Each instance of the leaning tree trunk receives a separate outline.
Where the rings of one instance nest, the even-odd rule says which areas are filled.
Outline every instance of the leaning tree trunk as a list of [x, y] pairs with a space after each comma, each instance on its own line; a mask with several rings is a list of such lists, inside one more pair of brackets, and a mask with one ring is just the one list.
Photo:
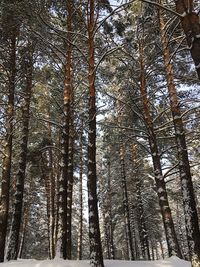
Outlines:
[[185, 132], [178, 99], [174, 79], [173, 69], [172, 65], [170, 61], [170, 53], [168, 45], [168, 40], [167, 36], [165, 32], [165, 27], [163, 18], [160, 12], [159, 14], [160, 28], [161, 40], [163, 48], [163, 54], [166, 76], [169, 95], [170, 101], [170, 106], [172, 114], [175, 132], [175, 136], [177, 148], [177, 152], [179, 163], [179, 168], [183, 201], [184, 210], [185, 216], [186, 230], [188, 242], [189, 252], [193, 267], [196, 267], [200, 265], [200, 234], [197, 211], [193, 186], [192, 178], [190, 170], [190, 166], [188, 157], [186, 141], [185, 136]]
[[25, 176], [27, 157], [27, 148], [29, 132], [30, 110], [30, 106], [32, 87], [32, 83], [33, 61], [33, 53], [32, 49], [33, 49], [32, 45], [28, 46], [26, 66], [26, 90], [24, 93], [25, 95], [24, 99], [24, 103], [22, 103], [22, 136], [19, 159], [19, 164], [18, 171], [16, 177], [16, 189], [14, 201], [14, 205], [12, 221], [10, 238], [8, 248], [7, 260], [17, 259], [19, 250], [20, 238], [19, 240], [20, 229], [22, 218], [23, 199], [24, 189]]
[[88, 72], [89, 96], [89, 114], [88, 149], [88, 197], [89, 219], [89, 229], [90, 251], [90, 257], [91, 263], [93, 267], [104, 267], [103, 259], [101, 241], [99, 222], [98, 208], [97, 201], [98, 203], [97, 194], [97, 184], [96, 161], [96, 101], [95, 78], [95, 47], [94, 42], [96, 21], [95, 12], [95, 8], [96, 0], [88, 0], [87, 20], [88, 42], [88, 65], [89, 63]]
[[142, 40], [139, 44], [140, 64], [141, 71], [140, 82], [140, 90], [142, 98], [143, 104], [144, 119], [148, 130], [149, 136], [149, 142], [152, 159], [153, 163], [157, 194], [158, 196], [159, 204], [163, 221], [168, 248], [169, 256], [172, 256], [173, 254], [177, 255], [181, 258], [181, 254], [177, 238], [173, 221], [171, 211], [169, 204], [166, 186], [162, 172], [161, 160], [158, 149], [157, 138], [154, 128], [150, 111], [150, 107], [149, 102], [147, 95], [146, 83], [145, 72], [144, 53]]
[[0, 195], [0, 262], [3, 262], [4, 260], [5, 245], [6, 239], [8, 219], [9, 201], [10, 178], [11, 170], [12, 149], [13, 131], [14, 107], [15, 80], [16, 78], [16, 36], [14, 33], [10, 39], [10, 43], [11, 51], [10, 49], [9, 67], [10, 65], [8, 80], [8, 100], [6, 114], [6, 127], [5, 125], [6, 133], [4, 151], [4, 156], [2, 166], [3, 171], [2, 172], [1, 197]]
[[189, 47], [192, 59], [193, 59], [199, 79], [200, 79], [200, 24], [199, 15], [198, 13], [194, 11], [193, 4], [193, 0], [187, 1], [189, 0], [177, 0], [176, 2], [175, 0], [176, 7], [176, 11], [181, 14], [181, 24], [183, 29], [186, 36], [187, 43]]

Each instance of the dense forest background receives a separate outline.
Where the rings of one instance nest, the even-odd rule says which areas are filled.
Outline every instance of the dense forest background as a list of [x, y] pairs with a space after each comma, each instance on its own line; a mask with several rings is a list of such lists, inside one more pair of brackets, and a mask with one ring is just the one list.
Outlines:
[[65, 259], [91, 259], [92, 266], [103, 267], [103, 259], [152, 260], [174, 255], [192, 262], [193, 267], [200, 266], [200, 235], [198, 219], [200, 212], [200, 110], [199, 106], [200, 54], [200, 42], [199, 1], [178, 0], [174, 1], [156, 1], [62, 0], [58, 1], [50, 0], [1, 0], [0, 7], [0, 182], [0, 261], [22, 258], [52, 259], [58, 254]]

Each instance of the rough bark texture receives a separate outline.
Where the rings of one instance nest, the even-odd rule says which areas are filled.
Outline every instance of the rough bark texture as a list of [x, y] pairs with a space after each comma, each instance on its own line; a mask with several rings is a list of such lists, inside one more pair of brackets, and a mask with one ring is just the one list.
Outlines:
[[18, 256], [19, 247], [20, 241], [19, 237], [22, 218], [23, 198], [24, 188], [25, 176], [26, 166], [27, 152], [27, 148], [29, 132], [30, 108], [31, 95], [32, 89], [32, 83], [33, 61], [33, 55], [32, 46], [30, 45], [27, 49], [27, 56], [25, 69], [26, 81], [26, 90], [24, 93], [25, 97], [24, 98], [24, 102], [22, 108], [22, 132], [20, 152], [19, 159], [19, 164], [18, 171], [16, 177], [16, 188], [13, 213], [11, 229], [11, 233], [9, 242], [7, 259], [9, 260], [13, 259], [16, 260]]
[[89, 122], [88, 145], [88, 198], [89, 220], [89, 229], [90, 251], [90, 255], [91, 265], [95, 267], [104, 267], [103, 259], [100, 234], [99, 221], [97, 199], [97, 185], [96, 162], [96, 103], [95, 80], [95, 59], [94, 54], [95, 50], [94, 41], [94, 32], [96, 23], [95, 12], [95, 0], [88, 0], [87, 20], [88, 40], [88, 59], [89, 67], [88, 72], [89, 94]]
[[188, 242], [190, 257], [192, 262], [192, 266], [195, 267], [200, 265], [200, 233], [198, 219], [197, 211], [194, 192], [192, 179], [190, 170], [190, 166], [188, 157], [187, 148], [185, 137], [185, 132], [183, 123], [176, 89], [174, 80], [173, 69], [172, 65], [170, 61], [170, 52], [168, 46], [168, 39], [165, 33], [164, 21], [160, 13], [160, 28], [161, 40], [163, 48], [163, 55], [165, 67], [167, 83], [170, 100], [170, 106], [173, 118], [174, 127], [175, 131], [175, 136], [177, 148], [177, 152], [179, 163], [179, 168], [184, 209], [185, 216], [186, 230]]
[[157, 142], [157, 137], [154, 128], [150, 111], [150, 107], [149, 102], [147, 95], [146, 83], [145, 72], [144, 53], [143, 48], [143, 44], [142, 40], [139, 44], [140, 56], [140, 66], [141, 70], [140, 85], [140, 90], [143, 102], [144, 118], [149, 135], [149, 142], [152, 159], [153, 163], [155, 178], [157, 193], [163, 221], [166, 237], [167, 244], [168, 246], [169, 256], [173, 255], [173, 254], [177, 255], [181, 258], [181, 253], [180, 251], [176, 234], [172, 217], [171, 210], [169, 206], [168, 198], [164, 178], [162, 173], [162, 169], [161, 162], [159, 154]]
[[5, 125], [6, 132], [5, 141], [4, 152], [2, 178], [1, 190], [0, 203], [0, 262], [4, 262], [4, 255], [5, 245], [7, 230], [8, 219], [9, 201], [10, 178], [11, 170], [12, 148], [13, 130], [14, 108], [14, 96], [15, 90], [16, 68], [16, 36], [13, 32], [10, 41], [10, 51], [9, 64], [8, 87], [8, 99], [6, 115], [6, 127]]
[[191, 56], [194, 62], [199, 79], [200, 79], [200, 22], [199, 15], [198, 13], [193, 11], [193, 1], [183, 0], [177, 0], [176, 2], [175, 0], [176, 7], [176, 11], [182, 15], [181, 20], [182, 27], [186, 36], [187, 43], [190, 50]]
[[66, 51], [65, 68], [64, 73], [65, 77], [64, 84], [64, 89], [63, 100], [64, 104], [63, 109], [64, 115], [63, 122], [62, 141], [61, 139], [62, 149], [62, 175], [60, 180], [59, 197], [59, 211], [60, 221], [61, 247], [62, 255], [63, 259], [67, 259], [68, 255], [69, 255], [69, 251], [67, 251], [67, 211], [68, 213], [67, 206], [67, 197], [68, 175], [69, 154], [70, 124], [71, 103], [72, 81], [72, 46], [71, 42], [72, 20], [72, 1], [67, 1], [67, 32]]

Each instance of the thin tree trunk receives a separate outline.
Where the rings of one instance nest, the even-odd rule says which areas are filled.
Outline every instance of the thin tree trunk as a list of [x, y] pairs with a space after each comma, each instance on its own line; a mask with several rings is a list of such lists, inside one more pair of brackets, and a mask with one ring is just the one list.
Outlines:
[[114, 233], [112, 217], [112, 198], [111, 181], [111, 165], [109, 160], [108, 163], [108, 192], [108, 196], [109, 204], [108, 202], [109, 219], [109, 239], [110, 255], [110, 259], [115, 259], [114, 243], [114, 239], [113, 234]]
[[166, 74], [167, 83], [170, 101], [170, 106], [173, 118], [174, 127], [175, 131], [175, 136], [177, 148], [177, 152], [179, 163], [179, 168], [183, 201], [184, 210], [185, 216], [186, 230], [188, 242], [190, 256], [192, 263], [193, 267], [199, 266], [200, 262], [200, 234], [199, 225], [193, 185], [190, 169], [189, 159], [188, 158], [187, 147], [185, 137], [185, 132], [178, 99], [174, 80], [173, 69], [172, 65], [170, 61], [170, 52], [168, 46], [168, 39], [165, 33], [165, 27], [163, 18], [160, 12], [159, 14], [160, 28], [161, 40], [163, 48], [163, 55]]
[[10, 73], [8, 79], [8, 99], [6, 115], [6, 133], [4, 151], [4, 155], [2, 167], [3, 167], [2, 176], [1, 192], [0, 203], [0, 262], [3, 262], [4, 260], [5, 245], [6, 239], [8, 221], [9, 199], [10, 182], [11, 168], [12, 150], [13, 130], [14, 108], [14, 96], [15, 90], [16, 68], [16, 36], [14, 32], [10, 40], [10, 46], [11, 48], [9, 61], [10, 65]]
[[141, 244], [143, 258], [147, 260], [150, 260], [150, 255], [149, 240], [146, 226], [146, 222], [145, 217], [143, 204], [142, 197], [142, 182], [141, 178], [138, 177], [137, 171], [139, 166], [137, 162], [137, 145], [133, 143], [132, 146], [132, 155], [133, 169], [134, 169], [136, 173], [135, 174], [136, 192], [137, 200], [137, 207], [139, 215], [139, 233]]
[[135, 260], [139, 259], [140, 258], [138, 245], [136, 233], [138, 228], [137, 225], [136, 219], [135, 216], [135, 207], [133, 203], [131, 201], [130, 203], [130, 217], [131, 225], [132, 235], [134, 247], [134, 256]]
[[50, 193], [51, 189], [50, 176], [49, 172], [51, 171], [48, 169], [47, 156], [47, 154], [45, 158], [42, 154], [41, 159], [41, 164], [40, 169], [41, 167], [41, 177], [45, 184], [46, 202], [47, 221], [47, 225], [48, 243], [48, 255], [50, 259], [52, 259], [51, 246], [51, 202], [50, 197], [51, 197]]
[[68, 177], [67, 196], [67, 259], [71, 259], [72, 241], [72, 205], [73, 187], [73, 181], [74, 183], [73, 174], [74, 169], [73, 162], [74, 144], [74, 134], [72, 128], [74, 127], [70, 126], [71, 130], [69, 144], [69, 158], [68, 173]]
[[[161, 240], [159, 241], [161, 253], [162, 259], [164, 259], [164, 251], [162, 241]], [[156, 247], [157, 247], [157, 246], [156, 245]]]
[[143, 204], [142, 200], [141, 189], [141, 180], [138, 178], [136, 182], [136, 190], [137, 198], [138, 206], [137, 204], [139, 216], [140, 230], [140, 235], [142, 251], [143, 258], [146, 260], [150, 260], [150, 256], [149, 243], [148, 236], [145, 219]]
[[[53, 170], [53, 159], [52, 148], [49, 148], [46, 152], [44, 156], [42, 154], [41, 160], [42, 164], [41, 165], [41, 173], [42, 179], [45, 183], [46, 202], [47, 222], [48, 242], [48, 249], [49, 259], [53, 259], [55, 255], [54, 240], [55, 217], [54, 210], [54, 198], [55, 182]], [[51, 123], [49, 121], [47, 126], [48, 130], [49, 144], [52, 145], [51, 127]], [[48, 108], [47, 112], [48, 118], [50, 121], [50, 110]]]
[[134, 260], [134, 257], [133, 242], [131, 229], [130, 220], [130, 216], [128, 199], [127, 184], [126, 180], [125, 163], [124, 159], [125, 155], [125, 153], [122, 141], [120, 139], [120, 153], [121, 171], [122, 186], [123, 192], [123, 203], [125, 218], [126, 229], [127, 233], [129, 248], [129, 252], [130, 260]]
[[26, 88], [23, 106], [22, 107], [22, 138], [20, 150], [19, 161], [19, 166], [16, 178], [17, 183], [16, 184], [16, 190], [14, 204], [14, 208], [11, 229], [11, 233], [8, 247], [8, 251], [7, 260], [15, 259], [16, 260], [18, 256], [20, 239], [19, 240], [20, 229], [22, 218], [23, 199], [24, 189], [25, 176], [27, 156], [27, 148], [29, 132], [30, 111], [30, 107], [32, 88], [32, 83], [33, 61], [33, 53], [32, 49], [34, 48], [30, 44], [27, 49], [28, 49], [27, 53], [26, 78]]
[[111, 258], [110, 249], [109, 239], [110, 239], [109, 235], [109, 231], [108, 218], [106, 216], [106, 209], [104, 203], [102, 203], [102, 205], [101, 209], [103, 221], [104, 235], [105, 245], [105, 249], [107, 253], [107, 257], [105, 258], [109, 259]]
[[83, 182], [82, 184], [83, 180], [83, 119], [81, 122], [80, 145], [80, 163], [79, 180], [79, 220], [78, 237], [77, 254], [77, 259], [81, 260], [82, 258], [82, 249], [83, 231]]
[[193, 0], [187, 1], [189, 0], [177, 0], [176, 2], [175, 0], [176, 7], [176, 11], [182, 15], [181, 18], [181, 24], [183, 29], [186, 36], [187, 43], [190, 50], [191, 56], [194, 62], [198, 76], [199, 80], [200, 78], [200, 25], [199, 14], [196, 12], [194, 12], [193, 4]]
[[94, 33], [96, 24], [95, 11], [95, 0], [88, 0], [87, 20], [88, 42], [88, 62], [89, 66], [88, 71], [89, 95], [89, 121], [88, 144], [88, 197], [89, 219], [89, 229], [90, 251], [90, 258], [92, 266], [97, 267], [104, 267], [102, 251], [100, 231], [99, 224], [99, 220], [97, 200], [97, 185], [96, 162], [96, 101], [95, 78], [95, 58], [94, 54], [95, 50], [94, 41]]
[[[50, 259], [53, 259], [55, 256], [55, 175], [53, 163], [53, 155], [51, 147], [48, 151], [49, 161], [49, 173], [50, 171], [49, 178], [49, 191], [49, 205], [50, 211], [49, 209], [50, 214], [49, 219], [50, 233], [49, 231], [50, 237], [49, 235], [50, 241]], [[48, 134], [50, 142], [51, 144], [52, 142], [52, 133], [51, 124], [49, 121], [48, 126]], [[48, 116], [50, 120], [50, 111], [48, 108]]]
[[144, 113], [144, 118], [149, 134], [149, 142], [152, 159], [153, 163], [155, 177], [157, 196], [158, 194], [159, 203], [164, 226], [169, 255], [170, 256], [174, 254], [181, 257], [181, 253], [180, 251], [176, 234], [172, 217], [171, 210], [169, 206], [168, 196], [164, 179], [162, 172], [161, 162], [159, 154], [157, 142], [157, 138], [156, 134], [154, 130], [152, 119], [150, 112], [150, 108], [149, 101], [147, 95], [144, 59], [143, 41], [140, 41], [139, 45], [140, 55], [140, 66], [141, 70], [140, 83], [140, 90], [142, 97]]
[[[20, 245], [19, 250], [18, 257], [21, 258], [22, 258], [23, 253], [24, 249], [24, 247], [26, 239], [27, 228], [29, 220], [30, 215], [31, 197], [32, 197], [29, 193], [27, 196], [26, 203], [24, 200], [23, 213], [23, 220], [22, 225]], [[33, 180], [31, 176], [29, 183], [28, 191], [25, 193], [31, 192], [33, 187]]]
[[155, 260], [154, 249], [153, 242], [151, 242], [151, 255], [153, 262]]

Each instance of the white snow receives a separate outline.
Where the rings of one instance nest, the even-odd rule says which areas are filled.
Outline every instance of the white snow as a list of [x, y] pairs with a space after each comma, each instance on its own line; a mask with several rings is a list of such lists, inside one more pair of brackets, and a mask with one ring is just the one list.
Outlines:
[[[153, 261], [134, 261], [112, 260], [106, 260], [104, 261], [105, 265], [105, 267], [189, 267], [191, 266], [190, 262], [184, 261], [174, 256], [168, 259]], [[23, 260], [19, 259], [21, 260], [7, 262], [3, 263], [0, 263], [0, 267], [91, 267], [90, 263], [89, 265], [89, 260], [77, 261], [74, 260], [68, 261], [63, 260], [59, 259], [39, 261], [37, 260]]]

